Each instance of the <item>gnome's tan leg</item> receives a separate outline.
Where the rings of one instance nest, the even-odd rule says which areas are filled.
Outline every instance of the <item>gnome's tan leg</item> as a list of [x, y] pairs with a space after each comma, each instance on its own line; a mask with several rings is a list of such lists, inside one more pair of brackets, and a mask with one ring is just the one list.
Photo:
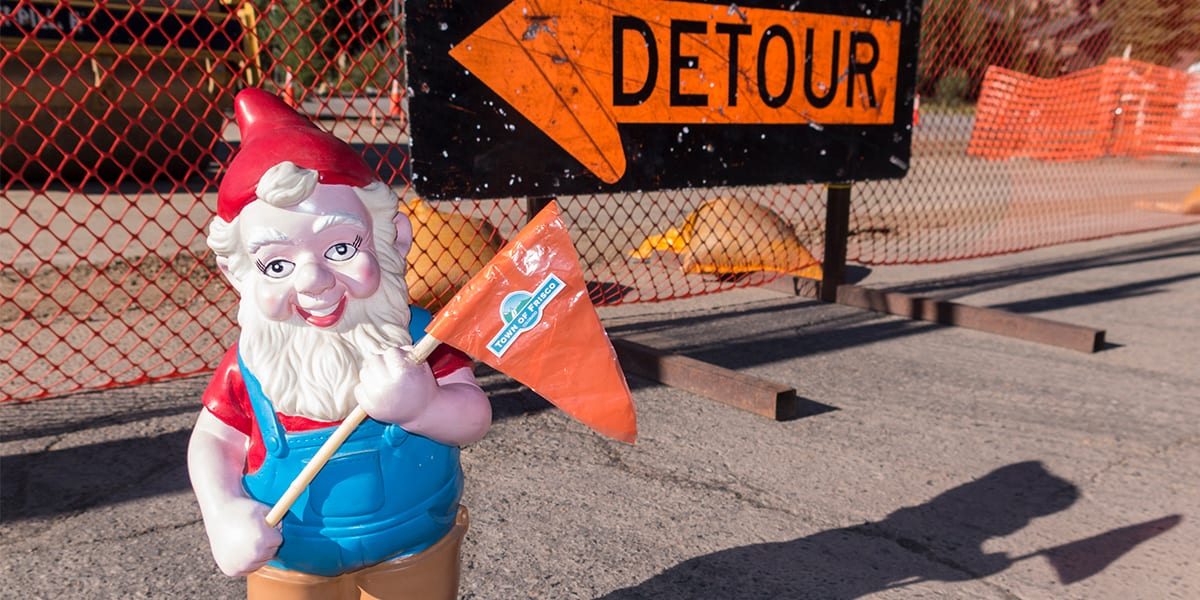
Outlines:
[[358, 600], [358, 591], [352, 575], [345, 575], [334, 577], [325, 577], [266, 566], [247, 576], [247, 600]]
[[466, 507], [459, 506], [455, 525], [449, 533], [434, 545], [419, 554], [400, 558], [367, 568], [347, 576], [355, 578], [363, 600], [454, 600], [457, 596], [461, 567], [460, 554], [461, 546], [469, 521]]

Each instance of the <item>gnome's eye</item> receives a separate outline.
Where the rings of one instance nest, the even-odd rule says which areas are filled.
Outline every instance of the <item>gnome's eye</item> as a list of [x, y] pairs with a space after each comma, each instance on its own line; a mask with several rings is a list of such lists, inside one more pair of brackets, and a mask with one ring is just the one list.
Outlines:
[[362, 236], [356, 236], [355, 240], [351, 243], [339, 243], [330, 247], [325, 254], [325, 257], [334, 261], [344, 261], [348, 260], [356, 255], [362, 242]]
[[286, 277], [292, 273], [295, 268], [295, 264], [289, 261], [281, 259], [277, 259], [265, 264], [260, 261], [256, 262], [257, 266], [262, 273], [268, 277], [278, 279]]

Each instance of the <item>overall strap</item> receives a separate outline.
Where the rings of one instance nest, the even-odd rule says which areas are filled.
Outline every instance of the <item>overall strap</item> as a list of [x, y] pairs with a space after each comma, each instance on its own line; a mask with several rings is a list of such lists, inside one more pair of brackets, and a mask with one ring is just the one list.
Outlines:
[[285, 431], [278, 419], [273, 407], [263, 391], [261, 384], [245, 365], [239, 351], [238, 354], [238, 366], [249, 397], [250, 403], [254, 413], [256, 423], [268, 452], [274, 457], [284, 457], [287, 453], [287, 445], [285, 439]]
[[425, 331], [432, 320], [432, 315], [428, 310], [414, 305], [409, 305], [410, 313], [409, 332], [414, 344], [426, 335]]

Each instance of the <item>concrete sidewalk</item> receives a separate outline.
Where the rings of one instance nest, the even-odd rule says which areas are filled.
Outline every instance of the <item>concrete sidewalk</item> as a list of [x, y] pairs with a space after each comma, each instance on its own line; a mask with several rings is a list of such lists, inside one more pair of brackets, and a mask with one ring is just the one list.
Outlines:
[[[1043, 598], [1120, 599], [1200, 598], [1200, 392], [1200, 225], [1001, 257], [931, 266], [875, 268], [860, 282], [1107, 329], [1107, 349], [1087, 355], [969, 330], [918, 323], [754, 289], [676, 302], [606, 308], [601, 313], [614, 338], [652, 335], [678, 353], [794, 387], [802, 398], [802, 417], [777, 423], [685, 392], [630, 377], [642, 428], [638, 445], [624, 445], [595, 435], [501, 375], [480, 370], [497, 417], [487, 439], [463, 451], [472, 524], [464, 549], [463, 597], [484, 599], [541, 598]], [[238, 598], [245, 582], [220, 575], [213, 564], [185, 470], [185, 449], [206, 377], [0, 407], [0, 577], [6, 598]]]

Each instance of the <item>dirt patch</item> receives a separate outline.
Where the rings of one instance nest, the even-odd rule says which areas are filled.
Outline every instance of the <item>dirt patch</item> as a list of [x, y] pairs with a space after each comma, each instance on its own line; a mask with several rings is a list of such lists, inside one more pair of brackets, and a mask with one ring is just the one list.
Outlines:
[[186, 249], [168, 257], [150, 254], [132, 259], [117, 257], [103, 264], [78, 263], [65, 267], [46, 263], [30, 270], [11, 267], [0, 269], [0, 295], [10, 300], [0, 306], [0, 324], [8, 325], [20, 318], [46, 322], [69, 316], [79, 320], [105, 319], [132, 310], [153, 313], [165, 311], [184, 310], [198, 299], [215, 304], [233, 304], [236, 300], [233, 292], [220, 276], [211, 253], [198, 256]]

